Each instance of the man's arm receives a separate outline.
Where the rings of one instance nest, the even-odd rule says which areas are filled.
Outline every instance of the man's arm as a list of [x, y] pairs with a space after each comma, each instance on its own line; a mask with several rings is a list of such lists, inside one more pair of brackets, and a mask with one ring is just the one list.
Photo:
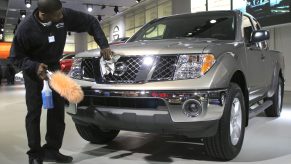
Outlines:
[[109, 48], [108, 42], [102, 29], [101, 28], [99, 23], [97, 19], [91, 15], [76, 11], [70, 9], [64, 8], [63, 11], [65, 22], [67, 23], [66, 26], [68, 27], [68, 31], [79, 32], [87, 32], [94, 37], [94, 39], [101, 49], [104, 49]]
[[31, 58], [27, 55], [29, 47], [28, 42], [29, 41], [25, 41], [24, 37], [21, 33], [17, 33], [14, 37], [12, 45], [10, 52], [9, 60], [16, 66], [22, 70], [31, 73], [36, 73], [40, 64], [40, 63], [37, 62], [30, 59]]

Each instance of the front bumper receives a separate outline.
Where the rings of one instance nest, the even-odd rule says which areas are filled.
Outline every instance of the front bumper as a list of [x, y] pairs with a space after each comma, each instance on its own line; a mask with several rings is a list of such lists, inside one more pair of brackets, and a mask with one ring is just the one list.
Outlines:
[[[219, 121], [224, 111], [224, 101], [227, 89], [200, 91], [117, 91], [86, 89], [84, 87], [85, 98], [79, 105], [71, 104], [68, 106], [66, 110], [72, 117], [74, 121], [80, 124], [89, 124], [98, 126], [105, 129], [115, 129], [135, 131], [146, 132], [151, 132], [167, 134], [178, 134], [193, 137], [202, 137], [211, 136], [216, 133]], [[196, 115], [189, 114], [187, 110], [184, 109], [186, 102], [196, 101], [201, 107], [201, 111]]]

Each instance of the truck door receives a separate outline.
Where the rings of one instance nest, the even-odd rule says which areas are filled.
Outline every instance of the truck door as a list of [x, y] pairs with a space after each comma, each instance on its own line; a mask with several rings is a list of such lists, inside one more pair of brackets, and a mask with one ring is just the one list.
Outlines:
[[[274, 62], [273, 64], [271, 54], [269, 50], [269, 46], [267, 41], [262, 41], [264, 42], [260, 42], [259, 45], [262, 51], [264, 59], [264, 70], [266, 85], [266, 87], [270, 87], [272, 83], [274, 67]], [[254, 24], [254, 28], [255, 26], [256, 30], [260, 30], [261, 28], [260, 24], [259, 23], [256, 19], [253, 19]]]
[[244, 15], [242, 24], [243, 28], [242, 28], [245, 41], [246, 48], [247, 62], [247, 72], [248, 70], [247, 77], [249, 85], [248, 86], [250, 101], [254, 100], [263, 96], [266, 90], [265, 84], [266, 85], [265, 79], [264, 68], [264, 55], [262, 52], [261, 48], [258, 43], [254, 43], [254, 44], [250, 43], [251, 35], [252, 33], [255, 29], [251, 20], [248, 16]]

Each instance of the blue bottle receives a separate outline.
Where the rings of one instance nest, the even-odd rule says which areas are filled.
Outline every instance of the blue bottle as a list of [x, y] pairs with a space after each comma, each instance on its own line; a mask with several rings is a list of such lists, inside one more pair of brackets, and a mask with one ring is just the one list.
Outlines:
[[53, 100], [52, 91], [50, 88], [47, 80], [44, 80], [44, 85], [42, 91], [42, 96], [43, 108], [46, 109], [50, 109], [54, 108]]

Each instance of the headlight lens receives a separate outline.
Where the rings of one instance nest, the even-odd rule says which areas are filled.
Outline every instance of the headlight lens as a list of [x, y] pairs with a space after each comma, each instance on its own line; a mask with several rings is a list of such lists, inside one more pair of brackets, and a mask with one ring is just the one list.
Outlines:
[[72, 78], [77, 79], [81, 79], [82, 77], [81, 65], [82, 63], [82, 58], [78, 58], [74, 59], [71, 69], [69, 73], [69, 76]]
[[195, 79], [205, 75], [213, 65], [215, 62], [215, 58], [213, 54], [201, 54], [199, 55], [180, 55], [179, 58], [176, 69], [174, 77], [174, 80]]

